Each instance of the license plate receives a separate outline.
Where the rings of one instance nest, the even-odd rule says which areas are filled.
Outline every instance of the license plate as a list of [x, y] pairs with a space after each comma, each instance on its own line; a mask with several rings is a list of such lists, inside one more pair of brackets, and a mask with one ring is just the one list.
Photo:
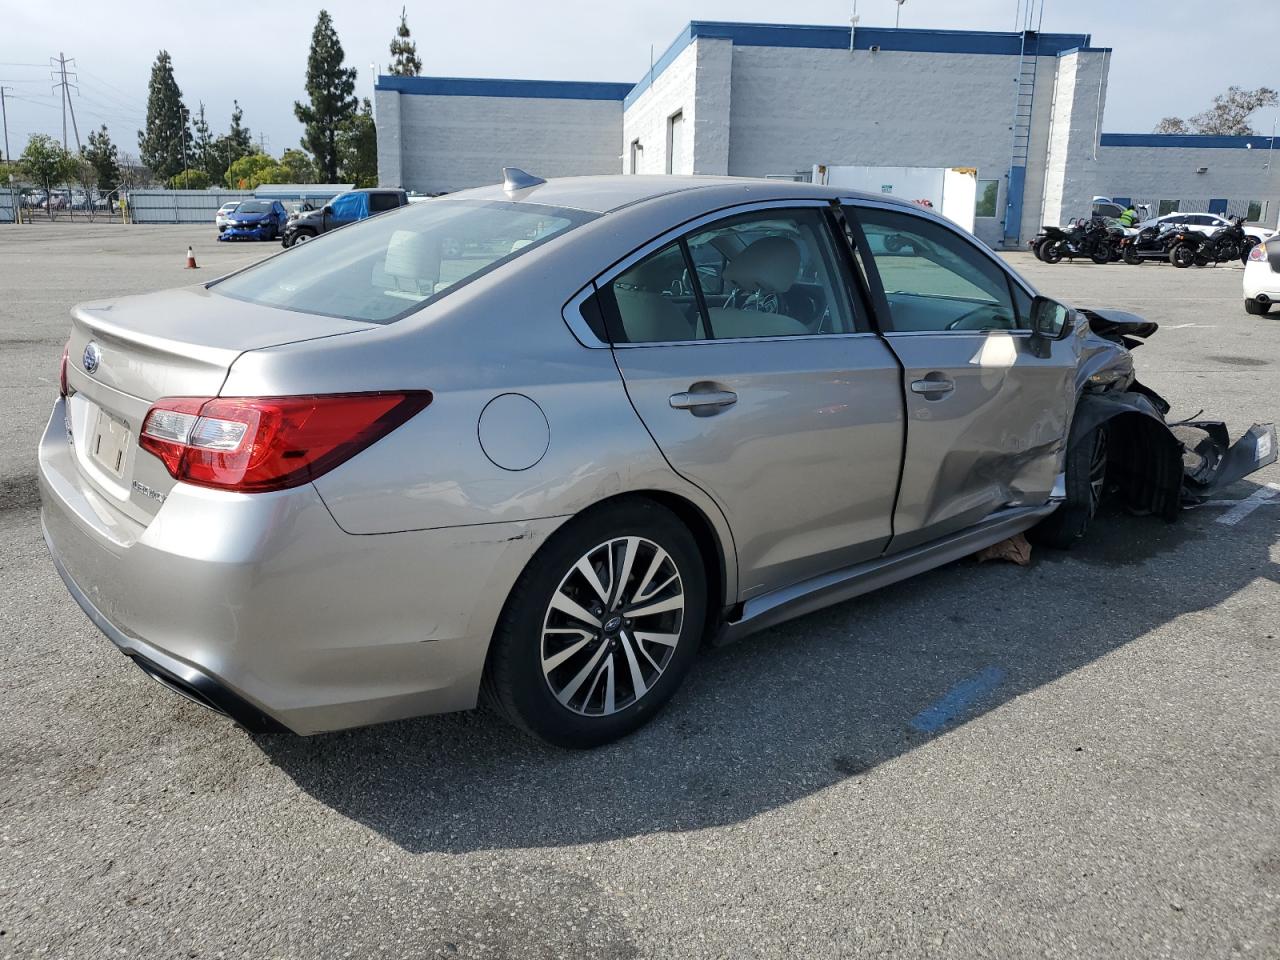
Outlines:
[[130, 435], [128, 425], [103, 411], [99, 411], [90, 452], [95, 462], [116, 478], [122, 476], [126, 454], [129, 448]]

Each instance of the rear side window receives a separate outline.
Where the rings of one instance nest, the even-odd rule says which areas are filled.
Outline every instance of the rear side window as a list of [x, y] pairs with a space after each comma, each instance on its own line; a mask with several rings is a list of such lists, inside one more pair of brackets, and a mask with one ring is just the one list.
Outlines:
[[379, 323], [393, 323], [466, 283], [593, 218], [592, 214], [542, 205], [444, 199], [418, 203], [323, 236], [217, 282], [210, 288], [215, 294], [295, 311]]
[[616, 342], [641, 343], [766, 338], [854, 332], [855, 328], [849, 289], [824, 212], [807, 208], [750, 213], [722, 220], [661, 248], [614, 278], [604, 289], [603, 306]]
[[370, 196], [370, 208], [372, 213], [378, 213], [397, 208], [400, 205], [398, 196], [394, 194], [382, 193], [375, 193]]

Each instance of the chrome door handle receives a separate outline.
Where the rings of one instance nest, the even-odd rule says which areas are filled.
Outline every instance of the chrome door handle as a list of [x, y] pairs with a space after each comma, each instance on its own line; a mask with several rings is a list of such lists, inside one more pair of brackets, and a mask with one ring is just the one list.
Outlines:
[[669, 403], [672, 408], [680, 410], [695, 410], [709, 408], [723, 408], [733, 405], [737, 400], [737, 394], [731, 391], [723, 390], [719, 391], [706, 391], [677, 393], [670, 396]]
[[943, 378], [934, 379], [926, 378], [913, 381], [910, 385], [911, 392], [925, 396], [928, 399], [939, 399], [954, 390], [955, 385], [952, 380]]

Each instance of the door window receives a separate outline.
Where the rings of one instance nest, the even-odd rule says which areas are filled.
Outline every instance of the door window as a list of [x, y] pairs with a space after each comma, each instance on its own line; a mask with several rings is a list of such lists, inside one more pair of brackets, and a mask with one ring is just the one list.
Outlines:
[[397, 195], [389, 193], [380, 193], [370, 195], [370, 209], [374, 214], [397, 208], [399, 205], [399, 199]]
[[798, 336], [854, 332], [856, 328], [846, 277], [823, 212], [811, 208], [746, 214], [719, 221], [657, 251], [616, 277], [606, 288], [605, 309], [613, 314], [614, 342], [656, 342]]
[[331, 203], [332, 218], [339, 222], [347, 222], [359, 219], [367, 215], [367, 195], [359, 193], [350, 193], [337, 196]]
[[1022, 291], [1015, 307], [1014, 288], [1003, 269], [987, 255], [949, 229], [919, 216], [872, 208], [861, 208], [856, 211], [888, 300], [893, 331], [1008, 330], [1023, 328], [1031, 298]]

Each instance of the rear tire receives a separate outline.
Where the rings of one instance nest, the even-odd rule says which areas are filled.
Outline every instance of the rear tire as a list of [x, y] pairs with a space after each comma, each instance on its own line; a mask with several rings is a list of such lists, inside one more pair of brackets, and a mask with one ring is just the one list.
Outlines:
[[1142, 265], [1143, 259], [1132, 245], [1126, 245], [1123, 249], [1123, 259], [1126, 264], [1131, 265]]
[[1051, 242], [1043, 245], [1041, 249], [1041, 261], [1051, 264], [1059, 263], [1063, 259], [1063, 254], [1060, 243], [1056, 242]]
[[1108, 437], [1107, 426], [1103, 423], [1088, 432], [1074, 445], [1068, 448], [1065, 460], [1066, 486], [1066, 498], [1055, 512], [1040, 522], [1029, 534], [1036, 543], [1060, 549], [1069, 549], [1082, 539], [1096, 513], [1105, 488]]
[[1090, 259], [1096, 264], [1101, 265], [1105, 265], [1111, 261], [1111, 256], [1107, 245], [1101, 245], [1094, 248], [1090, 255]]
[[1271, 302], [1263, 303], [1251, 298], [1246, 298], [1244, 302], [1246, 313], [1259, 316], [1266, 315], [1272, 306]]
[[[667, 509], [646, 499], [618, 501], [592, 510], [559, 529], [538, 552], [513, 586], [493, 637], [482, 690], [486, 701], [517, 727], [552, 744], [570, 748], [593, 748], [623, 737], [648, 722], [672, 696], [692, 666], [705, 627], [706, 577], [697, 544], [688, 529]], [[655, 614], [640, 612], [655, 606], [666, 607]], [[633, 556], [628, 574], [626, 556]]]

